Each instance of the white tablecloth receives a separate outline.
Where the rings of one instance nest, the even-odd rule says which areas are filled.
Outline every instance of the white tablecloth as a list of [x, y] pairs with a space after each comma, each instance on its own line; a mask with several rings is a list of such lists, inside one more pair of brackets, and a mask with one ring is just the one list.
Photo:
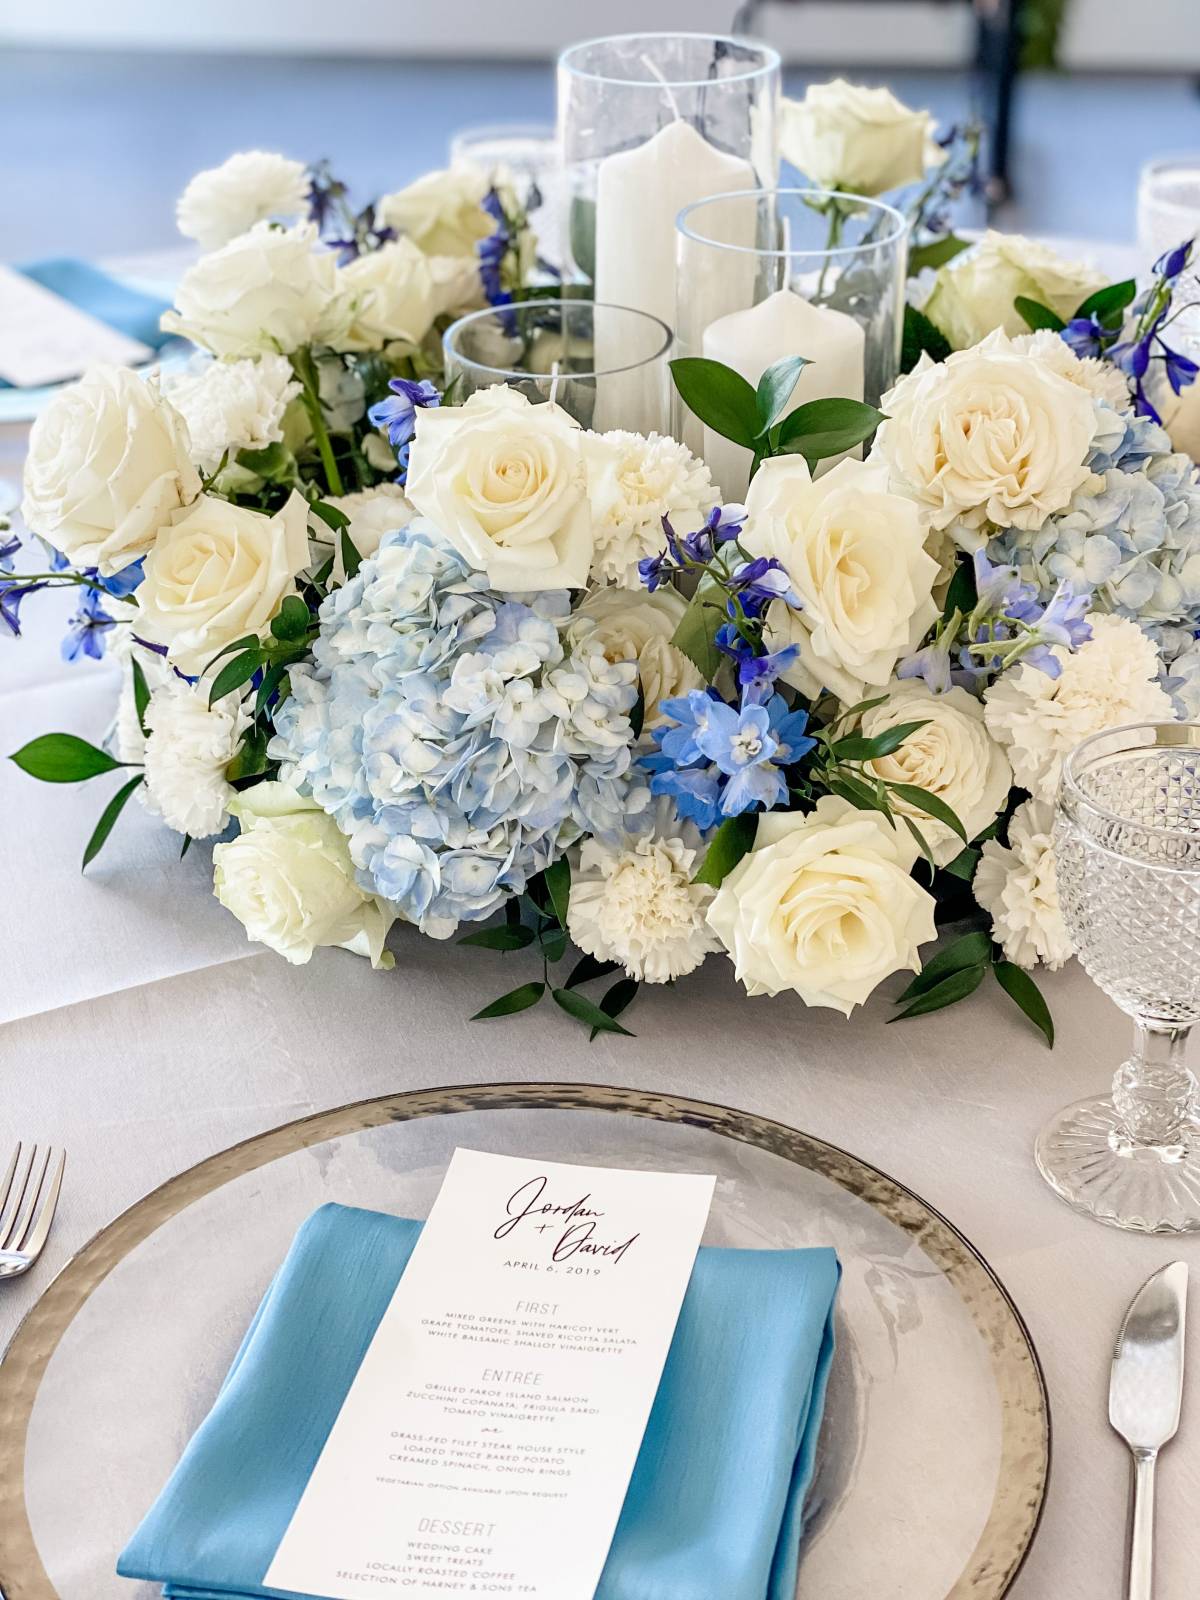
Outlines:
[[[377, 975], [355, 957], [326, 951], [302, 969], [255, 950], [210, 896], [208, 852], [199, 845], [179, 864], [176, 839], [131, 805], [98, 862], [81, 878], [78, 857], [114, 780], [51, 789], [0, 760], [5, 873], [0, 915], [0, 1151], [18, 1137], [52, 1140], [70, 1151], [63, 1200], [44, 1260], [30, 1276], [0, 1289], [0, 1339], [5, 1341], [50, 1275], [102, 1225], [165, 1178], [256, 1131], [350, 1099], [436, 1083], [559, 1079], [627, 1084], [725, 1102], [800, 1126], [892, 1172], [960, 1226], [1005, 1281], [1026, 1319], [1044, 1364], [1054, 1414], [1054, 1465], [1043, 1527], [1013, 1593], [1020, 1600], [1095, 1600], [1120, 1593], [1126, 1461], [1106, 1422], [1108, 1358], [1120, 1314], [1143, 1278], [1174, 1256], [1200, 1267], [1200, 1238], [1171, 1241], [1121, 1234], [1074, 1215], [1045, 1188], [1032, 1163], [1031, 1144], [1041, 1122], [1063, 1103], [1100, 1089], [1124, 1048], [1129, 1026], [1075, 968], [1045, 980], [1060, 1036], [1054, 1053], [991, 985], [951, 1012], [889, 1028], [886, 993], [849, 1022], [789, 999], [745, 1001], [718, 962], [671, 989], [644, 992], [629, 1020], [638, 1037], [596, 1040], [550, 1008], [487, 1026], [465, 1021], [480, 1003], [523, 978], [522, 957], [500, 958], [401, 934], [394, 973]], [[111, 715], [112, 675], [108, 667], [57, 661], [58, 619], [41, 628], [47, 602], [28, 602], [29, 639], [0, 643], [0, 754], [41, 732], [63, 728], [97, 740]], [[1185, 1400], [1181, 1435], [1164, 1458], [1160, 1478], [1160, 1600], [1189, 1600], [1200, 1568], [1200, 1385], [1194, 1380]], [[0, 475], [16, 473], [21, 435], [0, 435]]]

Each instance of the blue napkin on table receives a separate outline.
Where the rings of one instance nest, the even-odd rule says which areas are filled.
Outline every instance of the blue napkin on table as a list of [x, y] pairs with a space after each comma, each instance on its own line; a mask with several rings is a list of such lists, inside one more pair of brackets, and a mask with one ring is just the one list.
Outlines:
[[[767, 1251], [701, 1248], [596, 1599], [608, 1600], [793, 1600], [803, 1517], [833, 1349], [832, 1308], [841, 1268], [832, 1249]], [[167, 1594], [185, 1600], [285, 1594], [261, 1583], [421, 1229], [416, 1222], [330, 1203], [306, 1219], [251, 1324], [215, 1404], [117, 1565], [120, 1575], [165, 1582]]]
[[[129, 286], [83, 260], [57, 258], [26, 264], [17, 269], [25, 276], [129, 337], [157, 350], [174, 336], [163, 332], [159, 326], [161, 315], [170, 306], [168, 301]], [[12, 387], [0, 379], [0, 388]]]

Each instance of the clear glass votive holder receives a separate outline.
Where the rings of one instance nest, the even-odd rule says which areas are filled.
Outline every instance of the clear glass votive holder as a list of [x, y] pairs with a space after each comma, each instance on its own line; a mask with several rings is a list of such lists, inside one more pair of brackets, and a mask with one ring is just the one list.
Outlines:
[[[1137, 232], [1142, 274], [1146, 274], [1164, 253], [1200, 234], [1200, 153], [1160, 157], [1146, 163], [1140, 172], [1137, 203]], [[1200, 348], [1200, 260], [1176, 284], [1173, 300], [1174, 321], [1172, 342], [1194, 358]]]
[[640, 33], [596, 39], [572, 46], [560, 56], [558, 71], [558, 122], [564, 165], [570, 255], [577, 279], [591, 282], [596, 300], [645, 310], [670, 325], [674, 315], [674, 221], [681, 208], [710, 194], [776, 183], [779, 165], [777, 126], [781, 78], [779, 54], [770, 47], [745, 39], [698, 33]]
[[[899, 373], [907, 263], [908, 222], [900, 212], [880, 201], [811, 188], [759, 189], [710, 197], [680, 211], [677, 229], [676, 356], [704, 356], [732, 367], [754, 385], [770, 364], [789, 355], [808, 358], [794, 391], [792, 406], [820, 398], [847, 397], [877, 405]], [[752, 454], [704, 427], [680, 406], [679, 436], [706, 459], [727, 500], [741, 500], [747, 487]]]
[[[517, 390], [534, 402], [553, 400], [585, 427], [601, 431], [618, 428], [646, 433], [670, 431], [672, 385], [668, 365], [673, 345], [672, 328], [651, 315], [625, 307], [601, 304], [582, 298], [534, 298], [518, 304], [475, 312], [461, 318], [447, 329], [443, 339], [446, 384], [454, 384], [453, 400], [460, 404], [476, 391], [502, 383]], [[598, 358], [602, 347], [620, 350], [624, 359], [620, 365], [603, 365]]]
[[566, 258], [562, 221], [564, 213], [562, 161], [556, 126], [549, 124], [512, 122], [463, 127], [450, 138], [448, 154], [451, 168], [471, 167], [484, 173], [492, 185], [509, 190], [526, 216], [537, 242], [538, 269], [534, 278], [543, 281], [560, 276]]

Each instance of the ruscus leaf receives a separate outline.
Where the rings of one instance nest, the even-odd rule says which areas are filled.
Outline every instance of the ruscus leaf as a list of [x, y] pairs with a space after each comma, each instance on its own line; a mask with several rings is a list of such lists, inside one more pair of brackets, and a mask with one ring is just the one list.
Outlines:
[[40, 781], [56, 783], [70, 783], [86, 781], [96, 776], [130, 765], [115, 759], [102, 749], [75, 735], [64, 733], [50, 733], [36, 738], [23, 746], [9, 757], [21, 770]]
[[817, 462], [852, 449], [868, 438], [885, 419], [884, 414], [874, 407], [849, 398], [828, 398], [807, 402], [788, 415], [780, 426], [778, 444], [782, 453], [802, 454], [811, 467]]
[[336, 533], [349, 526], [350, 518], [344, 511], [321, 500], [316, 500], [310, 507], [311, 511]]
[[701, 357], [682, 357], [669, 362], [675, 386], [684, 402], [697, 418], [725, 438], [748, 449], [753, 449], [758, 426], [758, 403], [755, 389], [739, 373], [719, 362]]
[[571, 880], [570, 864], [566, 856], [562, 856], [546, 868], [543, 875], [550, 901], [560, 928], [565, 931], [568, 925], [568, 915]]
[[576, 990], [567, 988], [554, 988], [551, 996], [559, 1007], [576, 1020], [590, 1027], [596, 1032], [611, 1032], [627, 1036], [634, 1036], [598, 1005]]
[[694, 876], [694, 882], [716, 888], [753, 847], [758, 825], [757, 814], [748, 812], [724, 820], [713, 836], [702, 864]]
[[520, 926], [506, 926], [486, 929], [463, 936], [458, 940], [459, 944], [507, 952], [526, 947], [533, 943], [535, 936], [531, 928]]
[[572, 969], [565, 982], [565, 988], [573, 989], [596, 979], [606, 976], [619, 969], [619, 963], [612, 961], [601, 961], [589, 954], [584, 954]]
[[1056, 332], [1061, 332], [1065, 326], [1064, 320], [1050, 308], [1026, 296], [1017, 296], [1014, 302], [1015, 308], [1031, 330], [1036, 331], [1046, 329]]
[[899, 997], [897, 1003], [902, 1004], [931, 989], [948, 976], [969, 967], [986, 965], [991, 957], [991, 941], [983, 931], [973, 931], [954, 940], [931, 958]]
[[546, 986], [542, 980], [521, 985], [481, 1009], [470, 1020], [487, 1020], [516, 1014], [535, 1005], [543, 996]]
[[84, 850], [81, 866], [81, 871], [86, 869], [102, 848], [126, 803], [143, 779], [140, 773], [120, 788], [107, 804]]
[[209, 696], [209, 706], [225, 695], [240, 687], [252, 678], [263, 662], [262, 650], [257, 647], [246, 651], [227, 662], [213, 681]]
[[1048, 1006], [1035, 981], [1028, 972], [1013, 963], [1003, 960], [996, 960], [992, 969], [999, 984], [1022, 1011], [1044, 1035], [1050, 1048], [1054, 1046], [1054, 1024]]
[[888, 781], [888, 788], [891, 793], [931, 817], [949, 826], [965, 845], [969, 843], [964, 826], [954, 810], [941, 798], [918, 786]]
[[340, 532], [340, 547], [343, 565], [346, 573], [347, 580], [351, 580], [356, 577], [361, 565], [362, 558], [351, 538], [347, 528], [343, 527]]
[[755, 438], [762, 439], [779, 420], [791, 397], [803, 368], [810, 363], [808, 358], [801, 356], [790, 356], [775, 362], [765, 370], [758, 382], [756, 393], [758, 423]]
[[143, 736], [149, 736], [145, 716], [150, 698], [150, 691], [143, 667], [135, 656], [131, 656], [130, 661], [134, 703], [138, 724]]
[[1111, 327], [1119, 323], [1123, 312], [1133, 301], [1137, 293], [1137, 284], [1135, 279], [1129, 279], [1101, 288], [1085, 299], [1074, 312], [1076, 318], [1094, 317], [1102, 326]]
[[940, 1010], [969, 996], [981, 983], [986, 968], [982, 966], [969, 966], [952, 973], [941, 981], [917, 996], [903, 1011], [888, 1020], [894, 1022]]
[[845, 760], [861, 762], [881, 758], [897, 751], [911, 735], [927, 724], [927, 718], [919, 721], [898, 724], [872, 736], [850, 735], [831, 744], [831, 751], [839, 761]]
[[908, 275], [915, 276], [927, 268], [937, 269], [949, 262], [970, 247], [970, 242], [950, 233], [929, 243], [911, 248], [908, 255]]

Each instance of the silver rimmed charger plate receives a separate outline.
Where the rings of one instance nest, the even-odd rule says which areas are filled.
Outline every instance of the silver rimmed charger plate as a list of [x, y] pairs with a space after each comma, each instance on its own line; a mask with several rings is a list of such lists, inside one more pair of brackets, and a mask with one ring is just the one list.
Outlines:
[[833, 1243], [845, 1267], [837, 1321], [838, 1343], [797, 1593], [801, 1600], [856, 1600], [884, 1593], [919, 1600], [995, 1600], [1007, 1591], [1037, 1530], [1049, 1465], [1049, 1416], [1039, 1363], [1020, 1316], [988, 1265], [954, 1227], [892, 1177], [809, 1135], [754, 1115], [674, 1096], [581, 1084], [447, 1087], [402, 1093], [323, 1112], [258, 1136], [183, 1173], [120, 1216], [70, 1262], [28, 1314], [0, 1366], [0, 1587], [8, 1600], [145, 1600], [157, 1590], [115, 1578], [115, 1558], [209, 1406], [251, 1314], [301, 1219], [328, 1199], [423, 1217], [456, 1145], [601, 1164], [716, 1173], [718, 1184], [706, 1241], [757, 1249]]

